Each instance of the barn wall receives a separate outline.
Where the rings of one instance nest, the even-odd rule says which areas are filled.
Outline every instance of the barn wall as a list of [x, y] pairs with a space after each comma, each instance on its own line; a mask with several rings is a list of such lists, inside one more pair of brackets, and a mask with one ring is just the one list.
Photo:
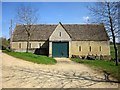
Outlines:
[[[109, 41], [72, 41], [71, 46], [71, 50], [72, 48], [71, 53], [73, 55], [79, 55], [83, 56], [81, 55], [87, 56], [89, 54], [90, 55], [94, 54], [92, 55], [97, 55], [95, 54], [100, 55], [110, 55], [110, 50]], [[79, 51], [79, 47], [81, 47], [81, 51]], [[90, 49], [90, 45], [91, 47], [91, 52]], [[100, 48], [101, 46], [101, 50], [100, 52]]]
[[51, 41], [71, 41], [71, 38], [70, 37], [63, 27], [59, 24], [51, 35], [49, 39]]
[[[31, 43], [31, 48], [29, 48], [30, 50], [29, 51], [34, 53], [36, 49], [41, 49], [39, 48], [43, 49], [46, 49], [47, 50], [46, 53], [47, 55], [48, 51], [48, 42], [46, 41], [47, 42], [43, 41], [32, 41], [28, 42]], [[11, 47], [14, 51], [21, 52], [25, 52], [27, 47], [27, 42], [12, 42], [12, 47]], [[21, 43], [21, 49], [19, 46]]]
[[[38, 41], [40, 42], [36, 41], [32, 41], [32, 43], [30, 40], [29, 44], [30, 42], [31, 44], [31, 48], [39, 48], [41, 43], [41, 47], [42, 46], [45, 48], [48, 46], [47, 43], [45, 45], [45, 41]], [[19, 46], [20, 43], [21, 43], [21, 49], [25, 49], [27, 48], [27, 42], [18, 42], [12, 42], [12, 49], [20, 49]]]
[[[71, 41], [69, 44], [69, 56], [71, 57], [72, 55], [87, 56], [88, 54], [93, 55], [91, 54], [95, 55], [97, 54], [98, 55], [110, 55], [110, 50], [109, 41]], [[37, 42], [39, 41], [37, 41], [32, 42], [34, 41], [30, 42], [31, 44], [31, 48], [33, 48], [33, 52], [32, 50], [33, 53], [36, 48], [40, 48], [39, 45], [40, 42], [42, 47], [42, 48], [46, 48], [47, 52], [46, 50], [47, 53], [51, 51], [51, 50], [49, 49], [53, 47], [49, 47], [52, 45], [49, 45], [49, 42], [41, 41]], [[19, 52], [25, 52], [26, 50], [27, 42], [12, 42], [12, 49]], [[19, 43], [21, 43], [21, 48], [19, 48]], [[79, 51], [79, 46], [81, 47], [81, 51]], [[89, 48], [91, 45], [91, 52], [90, 52]], [[101, 47], [101, 52], [100, 49], [100, 45]], [[50, 55], [53, 53], [49, 53]]]
[[61, 25], [60, 23], [55, 29], [49, 38], [49, 56], [52, 57], [52, 42], [68, 42], [69, 44], [69, 57], [71, 57], [71, 37], [70, 36], [66, 31]]

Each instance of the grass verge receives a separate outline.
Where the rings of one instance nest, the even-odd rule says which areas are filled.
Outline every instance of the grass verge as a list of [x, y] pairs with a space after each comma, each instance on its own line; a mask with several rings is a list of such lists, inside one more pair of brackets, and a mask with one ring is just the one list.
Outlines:
[[[113, 59], [115, 58], [115, 54], [114, 56], [115, 52], [114, 47], [113, 45], [110, 45], [110, 51], [112, 59]], [[118, 53], [118, 57], [120, 60], [120, 45], [117, 45]]]
[[109, 62], [111, 61], [99, 60], [81, 60], [77, 58], [71, 58], [71, 60], [79, 63], [87, 65], [98, 71], [103, 71], [104, 70], [110, 73], [112, 77], [116, 78], [116, 79], [120, 80], [119, 78], [120, 70], [119, 71], [120, 65], [119, 66], [115, 66], [115, 63], [113, 61]]
[[2, 52], [17, 58], [23, 59], [24, 60], [33, 62], [39, 64], [55, 64], [57, 61], [55, 59], [45, 56], [41, 55], [37, 55], [32, 53], [18, 52], [12, 52], [5, 50], [2, 51]]

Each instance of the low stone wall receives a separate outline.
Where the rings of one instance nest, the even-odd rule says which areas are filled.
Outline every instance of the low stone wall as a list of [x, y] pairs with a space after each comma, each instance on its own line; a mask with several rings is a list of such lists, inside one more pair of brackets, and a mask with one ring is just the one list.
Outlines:
[[81, 55], [72, 55], [72, 58], [78, 58], [91, 60], [111, 60], [111, 56], [109, 55], [99, 55], [101, 56], [95, 55], [89, 55], [85, 56]]

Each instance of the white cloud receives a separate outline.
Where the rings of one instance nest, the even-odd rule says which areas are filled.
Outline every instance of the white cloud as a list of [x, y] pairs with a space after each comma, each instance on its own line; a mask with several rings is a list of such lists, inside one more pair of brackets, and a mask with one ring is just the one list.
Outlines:
[[89, 16], [84, 16], [83, 19], [84, 22], [88, 23], [90, 18]]

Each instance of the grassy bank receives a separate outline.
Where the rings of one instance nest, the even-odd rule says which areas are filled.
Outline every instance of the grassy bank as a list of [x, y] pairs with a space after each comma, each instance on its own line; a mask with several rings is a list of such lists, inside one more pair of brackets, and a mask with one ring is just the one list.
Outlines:
[[70, 59], [72, 60], [79, 63], [87, 65], [98, 71], [103, 71], [104, 70], [110, 73], [112, 77], [117, 78], [115, 79], [119, 79], [119, 76], [118, 75], [120, 74], [120, 70], [117, 70], [120, 68], [120, 64], [119, 66], [115, 66], [115, 63], [113, 61], [109, 62], [111, 61], [97, 60], [82, 60], [75, 58]]
[[24, 60], [29, 61], [40, 64], [55, 64], [56, 62], [56, 60], [52, 58], [46, 56], [40, 55], [36, 55], [31, 53], [19, 52], [12, 52], [5, 50], [3, 52], [14, 57], [19, 58]]
[[[72, 60], [79, 63], [87, 65], [93, 68], [94, 69], [98, 70], [99, 71], [103, 71], [104, 70], [111, 73], [111, 76], [115, 78], [120, 80], [119, 78], [120, 70], [119, 71], [120, 65], [119, 66], [115, 66], [115, 62], [107, 60], [106, 61], [104, 60], [82, 60], [75, 58], [70, 59]], [[114, 50], [114, 46], [112, 45], [110, 45], [110, 50], [112, 51], [110, 51], [112, 59], [116, 58], [114, 56], [115, 51]], [[120, 48], [118, 48], [118, 51], [120, 51]], [[119, 47], [119, 46], [120, 45], [116, 46]], [[120, 59], [120, 56], [118, 56], [119, 57]]]

